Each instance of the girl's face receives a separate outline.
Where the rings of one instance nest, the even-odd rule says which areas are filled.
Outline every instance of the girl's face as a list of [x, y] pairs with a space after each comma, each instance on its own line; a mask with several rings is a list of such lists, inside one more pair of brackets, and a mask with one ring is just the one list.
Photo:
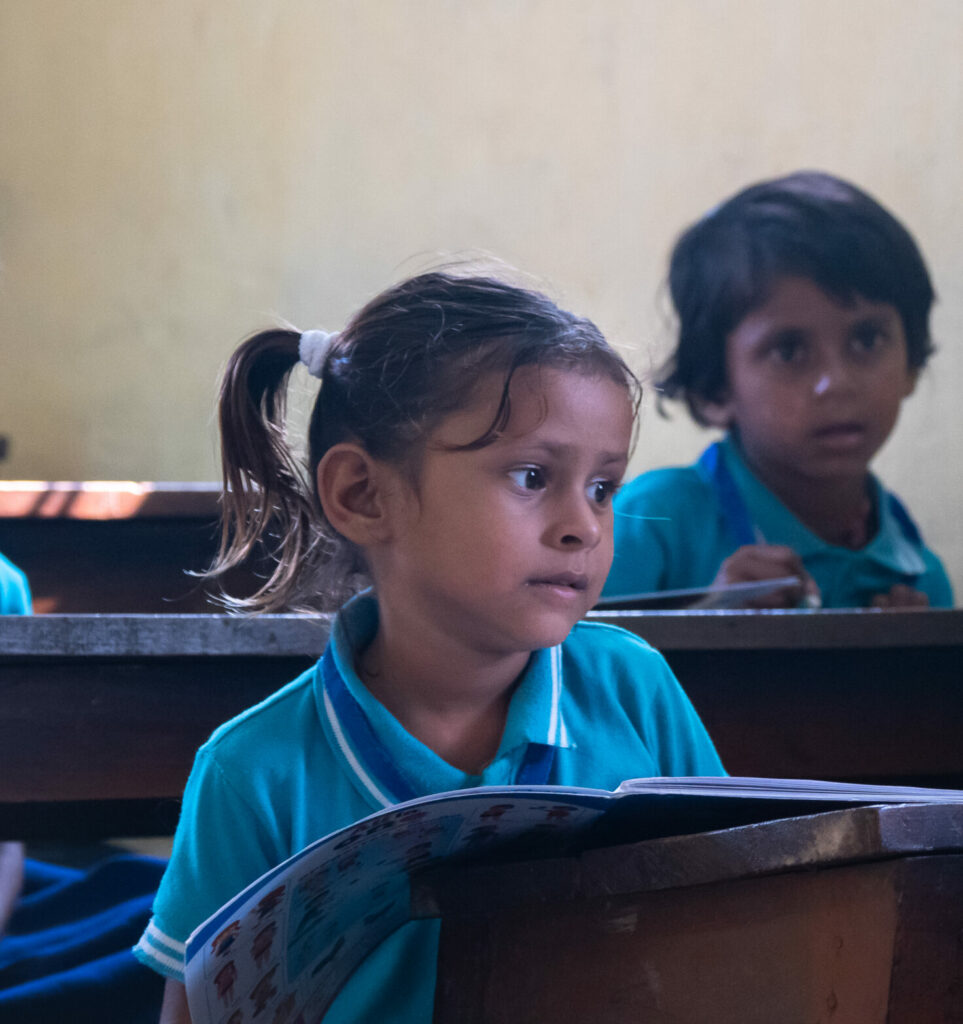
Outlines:
[[481, 381], [471, 407], [447, 417], [429, 437], [415, 487], [399, 485], [395, 533], [381, 563], [379, 588], [392, 577], [401, 584], [409, 620], [430, 622], [479, 652], [502, 655], [560, 644], [575, 623], [596, 603], [612, 560], [612, 497], [626, 469], [633, 422], [632, 402], [625, 387], [608, 378], [549, 368], [525, 367], [515, 373], [510, 389], [511, 418], [503, 434], [487, 447], [472, 451], [450, 450], [482, 436], [495, 415], [504, 379], [495, 373]]
[[806, 277], [784, 277], [777, 281], [767, 301], [746, 316], [728, 336], [726, 352], [727, 391], [723, 401], [706, 406], [707, 418], [716, 425], [738, 428], [741, 445], [750, 464], [765, 482], [780, 481], [788, 474], [813, 480], [864, 478], [870, 461], [887, 439], [896, 422], [902, 400], [913, 391], [916, 373], [909, 368], [904, 326], [898, 310], [890, 304], [873, 302], [857, 295], [850, 304], [841, 302]]

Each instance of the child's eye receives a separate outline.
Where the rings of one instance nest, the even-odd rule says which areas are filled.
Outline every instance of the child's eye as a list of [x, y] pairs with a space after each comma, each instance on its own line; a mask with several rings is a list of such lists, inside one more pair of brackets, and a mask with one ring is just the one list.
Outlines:
[[852, 345], [857, 353], [869, 353], [878, 349], [883, 343], [885, 339], [885, 333], [878, 323], [867, 322], [857, 325], [852, 333], [851, 340]]
[[770, 355], [777, 363], [792, 364], [801, 362], [805, 356], [805, 343], [803, 338], [794, 332], [788, 332], [775, 338], [772, 342], [769, 349]]
[[534, 491], [543, 489], [546, 485], [545, 475], [541, 467], [533, 466], [524, 466], [509, 472], [509, 477], [515, 485], [524, 490]]
[[610, 501], [617, 489], [617, 483], [612, 480], [603, 479], [601, 480], [595, 480], [590, 483], [587, 490], [590, 500], [599, 506], [605, 507]]

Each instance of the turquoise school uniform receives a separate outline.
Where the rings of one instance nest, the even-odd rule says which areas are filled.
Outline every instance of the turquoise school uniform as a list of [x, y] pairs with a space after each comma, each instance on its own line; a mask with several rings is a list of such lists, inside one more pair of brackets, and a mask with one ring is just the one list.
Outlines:
[[709, 586], [724, 559], [742, 545], [756, 543], [787, 545], [795, 550], [819, 586], [824, 607], [866, 607], [875, 594], [885, 592], [898, 583], [906, 583], [927, 594], [933, 607], [950, 607], [954, 603], [951, 585], [939, 558], [927, 548], [901, 503], [872, 477], [878, 521], [877, 533], [864, 548], [853, 550], [825, 542], [805, 526], [748, 468], [732, 436], [711, 446], [694, 466], [657, 469], [643, 474], [624, 487], [615, 499], [615, 559], [602, 596], [613, 597], [663, 590]]
[[30, 614], [32, 610], [31, 596], [29, 586], [25, 574], [0, 553], [0, 614]]
[[[218, 729], [199, 751], [186, 790], [170, 863], [158, 892], [151, 921], [134, 952], [140, 960], [171, 978], [182, 979], [184, 944], [192, 930], [252, 880], [318, 838], [409, 796], [477, 786], [536, 782], [613, 789], [626, 778], [665, 775], [717, 775], [725, 773], [705, 729], [662, 657], [642, 640], [622, 630], [598, 623], [578, 623], [561, 646], [534, 652], [512, 696], [501, 745], [492, 763], [477, 777], [454, 768], [413, 737], [366, 689], [354, 672], [354, 651], [368, 644], [377, 627], [377, 602], [365, 593], [346, 605], [334, 623], [330, 644], [319, 663], [265, 701]], [[326, 1022], [428, 1022], [432, 1014], [438, 922], [417, 920], [390, 936], [355, 972], [325, 1017]]]

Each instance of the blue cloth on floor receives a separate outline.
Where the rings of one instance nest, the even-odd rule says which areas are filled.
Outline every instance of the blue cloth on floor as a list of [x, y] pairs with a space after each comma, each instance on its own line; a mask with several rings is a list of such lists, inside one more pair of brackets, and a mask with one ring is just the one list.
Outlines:
[[152, 899], [167, 862], [157, 858], [121, 854], [83, 870], [26, 860], [24, 888], [0, 944], [0, 1024], [38, 1024], [62, 1020], [78, 1024], [113, 1022], [121, 1024], [157, 1024], [164, 979], [139, 963], [130, 951], [149, 921]]

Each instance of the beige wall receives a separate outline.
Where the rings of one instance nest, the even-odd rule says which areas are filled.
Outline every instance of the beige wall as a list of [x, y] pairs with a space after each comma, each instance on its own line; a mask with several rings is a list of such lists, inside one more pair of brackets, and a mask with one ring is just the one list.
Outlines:
[[[0, 430], [12, 444], [0, 474], [9, 478], [205, 479], [216, 475], [210, 413], [214, 380], [225, 355], [242, 335], [280, 315], [300, 324], [334, 328], [373, 291], [440, 252], [485, 248], [537, 275], [563, 302], [589, 314], [645, 369], [667, 339], [656, 301], [666, 253], [678, 228], [727, 193], [752, 180], [804, 166], [832, 169], [864, 185], [905, 218], [929, 258], [941, 298], [934, 325], [941, 348], [878, 466], [907, 501], [963, 591], [963, 517], [958, 515], [963, 428], [963, 217], [959, 181], [963, 157], [963, 4], [951, 0], [353, 0], [2, 0], [0, 6]], [[705, 441], [680, 414], [665, 424], [647, 408], [635, 468], [691, 458]]]

